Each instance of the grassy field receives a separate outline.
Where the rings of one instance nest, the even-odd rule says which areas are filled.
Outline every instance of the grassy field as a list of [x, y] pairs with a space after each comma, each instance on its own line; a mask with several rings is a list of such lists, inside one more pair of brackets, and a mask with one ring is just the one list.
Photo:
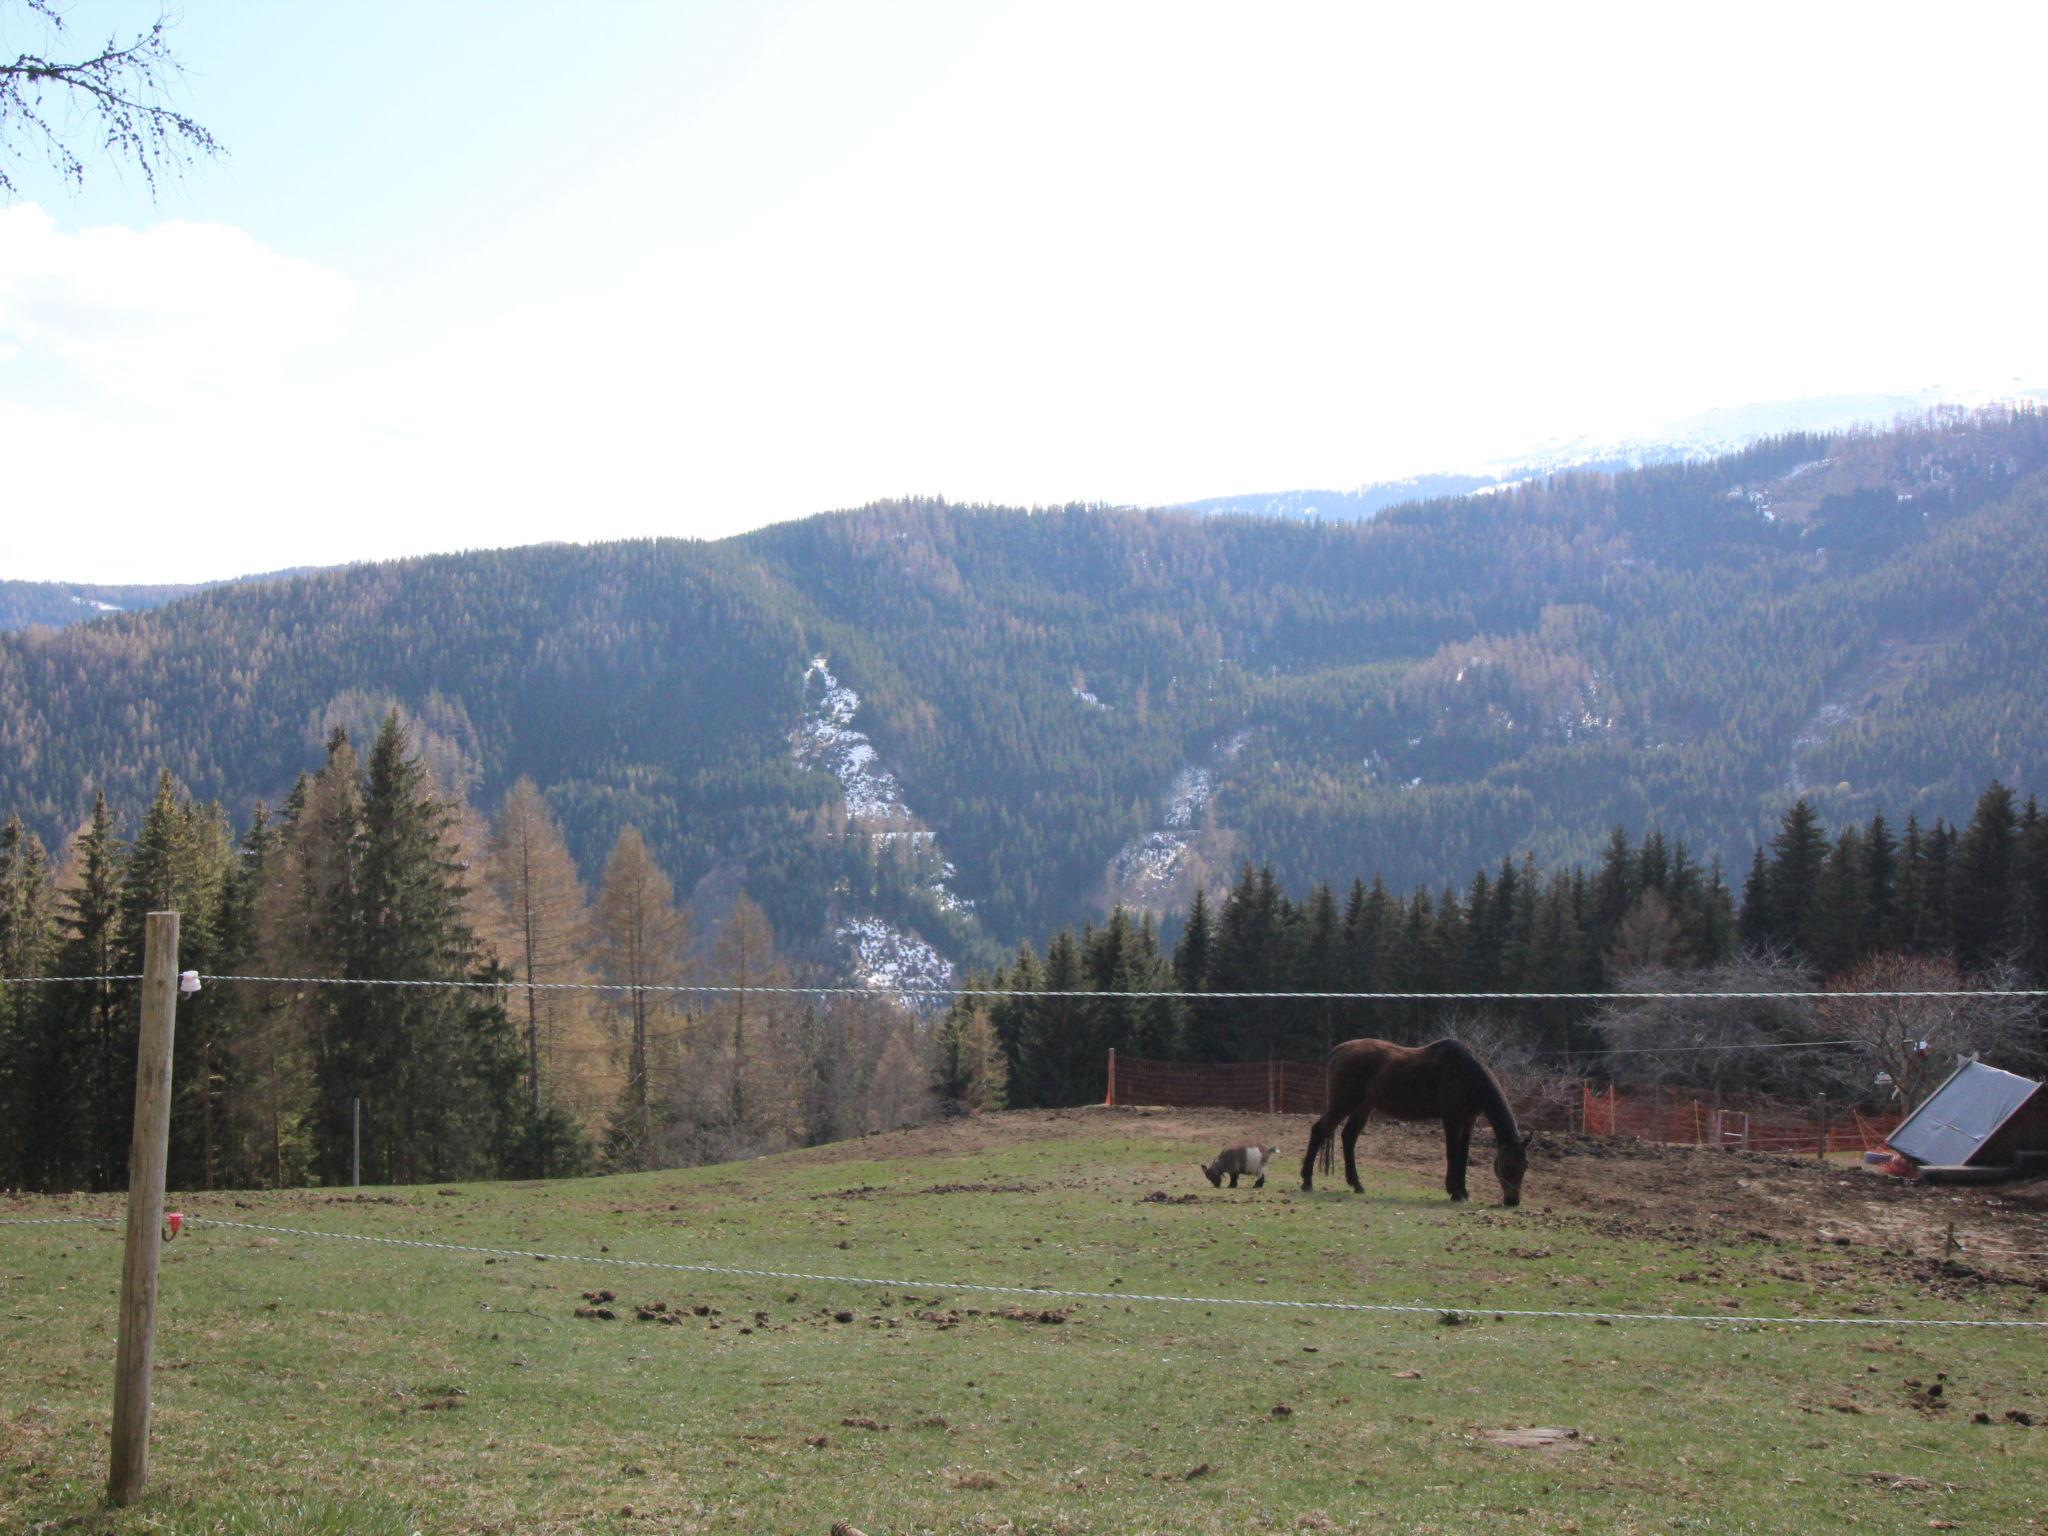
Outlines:
[[[1939, 1206], [1869, 1204], [1865, 1176], [1700, 1153], [1646, 1164], [1576, 1152], [1538, 1157], [1521, 1210], [1445, 1202], [1426, 1140], [1375, 1131], [1366, 1144], [1369, 1193], [1211, 1190], [1191, 1165], [1235, 1133], [1301, 1146], [1298, 1123], [1098, 1111], [1009, 1115], [721, 1168], [566, 1183], [182, 1198], [195, 1215], [353, 1233], [694, 1263], [1120, 1291], [1415, 1303], [1427, 1314], [1380, 1315], [984, 1296], [954, 1290], [721, 1277], [458, 1254], [197, 1227], [165, 1249], [151, 1492], [134, 1510], [102, 1509], [120, 1238], [90, 1227], [0, 1227], [0, 1529], [56, 1532], [819, 1532], [844, 1519], [866, 1532], [1444, 1531], [2027, 1530], [2048, 1527], [2048, 1431], [2008, 1417], [2048, 1418], [2048, 1335], [2034, 1331], [1496, 1319], [1496, 1308], [2048, 1319], [2039, 1284], [1944, 1267], [1909, 1252], [1903, 1225], [1941, 1222]], [[111, 1202], [0, 1201], [0, 1216], [117, 1209]], [[1535, 1425], [1577, 1432], [1548, 1449], [1504, 1445], [1490, 1436]], [[1658, 1185], [1722, 1192], [1676, 1209]]]

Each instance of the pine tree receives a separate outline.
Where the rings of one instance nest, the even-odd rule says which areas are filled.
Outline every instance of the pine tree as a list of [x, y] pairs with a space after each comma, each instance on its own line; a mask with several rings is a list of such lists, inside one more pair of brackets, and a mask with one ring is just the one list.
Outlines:
[[1599, 870], [1592, 883], [1592, 940], [1597, 950], [1604, 951], [1610, 946], [1621, 923], [1633, 904], [1638, 888], [1637, 861], [1625, 828], [1617, 825], [1612, 829]]
[[1958, 837], [1954, 828], [1938, 817], [1924, 839], [1924, 894], [1925, 922], [1923, 932], [1923, 947], [1927, 953], [1953, 956], [1956, 942], [1954, 917], [1956, 856]]
[[2035, 797], [2029, 796], [2020, 823], [2017, 861], [2022, 909], [2021, 961], [2030, 986], [2037, 988], [2048, 986], [2048, 816], [2044, 814]]
[[1022, 1064], [1026, 1043], [1032, 1034], [1032, 1015], [1040, 1001], [1032, 995], [1043, 989], [1043, 974], [1037, 955], [1029, 941], [1021, 942], [1007, 974], [999, 971], [991, 980], [991, 987], [1006, 994], [995, 1000], [991, 1009], [992, 1021], [1004, 1057], [1013, 1102], [1021, 1105], [1036, 1102], [1029, 1097], [1029, 1083]]
[[[226, 1111], [234, 1142], [230, 1177], [238, 1185], [281, 1187], [303, 1183], [311, 1173], [310, 1114], [316, 1093], [304, 1010], [296, 1007], [291, 986], [265, 981], [238, 986], [229, 993], [234, 1092]], [[273, 823], [259, 801], [223, 898], [220, 943], [223, 962], [246, 972], [267, 955], [266, 932], [285, 872], [288, 823]], [[291, 801], [289, 814], [295, 816], [304, 808], [302, 795]]]
[[[41, 1184], [48, 1139], [67, 1137], [78, 1102], [70, 1079], [75, 1064], [71, 1052], [46, 1035], [47, 1005], [31, 980], [45, 974], [56, 945], [54, 901], [46, 855], [41, 842], [12, 815], [0, 831], [0, 976], [8, 979], [0, 984], [0, 1182], [17, 1186]], [[55, 1089], [61, 1097], [45, 1097]]]
[[[1311, 892], [1305, 909], [1302, 945], [1290, 989], [1315, 992], [1344, 991], [1342, 919], [1331, 886], [1320, 882]], [[1306, 1054], [1318, 1060], [1337, 1042], [1337, 1003], [1327, 1000], [1296, 1004], [1289, 1054]]]
[[1769, 896], [1769, 871], [1764, 850], [1760, 845], [1755, 849], [1751, 866], [1745, 879], [1741, 896], [1738, 935], [1744, 947], [1751, 951], [1761, 951], [1772, 942], [1774, 935]]
[[[47, 1138], [38, 1183], [76, 1183], [97, 1189], [118, 1188], [123, 1178], [131, 1136], [140, 993], [135, 984], [99, 981], [66, 986], [47, 1011], [42, 1060], [48, 1103], [76, 1096], [78, 1136], [69, 1146], [61, 1136]], [[57, 969], [67, 976], [102, 977], [124, 973], [121, 915], [125, 854], [104, 794], [96, 793], [92, 816], [71, 849], [72, 884], [61, 894], [63, 938]]]
[[1995, 779], [1979, 797], [1970, 824], [1961, 839], [1954, 870], [1953, 951], [1958, 966], [1966, 976], [2014, 955], [2020, 945], [2022, 912], [2017, 884], [2019, 826], [2012, 792]]
[[1802, 955], [1813, 959], [1817, 945], [1815, 933], [1822, 871], [1829, 847], [1816, 813], [1806, 799], [1801, 796], [1787, 813], [1772, 844], [1772, 859], [1765, 889], [1769, 919], [1769, 938]]
[[[1016, 1066], [1012, 1076], [1015, 1103], [1021, 1106], [1064, 1106], [1087, 1101], [1090, 1070], [1099, 1083], [1106, 1075], [1106, 1061], [1090, 1061], [1090, 1044], [1084, 1037], [1085, 1008], [1079, 998], [1062, 995], [1018, 999], [1020, 1010]], [[1037, 987], [1044, 992], [1066, 994], [1085, 990], [1086, 978], [1081, 945], [1071, 929], [1060, 932], [1048, 946]], [[1013, 973], [1013, 985], [1024, 986]]]
[[1007, 1105], [1007, 1064], [986, 1002], [979, 999], [961, 999], [949, 1010], [934, 1037], [932, 1084], [941, 1101], [956, 1113], [975, 1113], [1001, 1109]]
[[[500, 998], [489, 992], [402, 986], [341, 988], [331, 1027], [346, 1049], [328, 1055], [353, 1066], [352, 1081], [327, 1084], [319, 1140], [323, 1165], [338, 1180], [349, 1152], [346, 1098], [353, 1092], [363, 1097], [363, 1177], [374, 1183], [484, 1175], [514, 1160], [534, 1131], [518, 1095], [521, 1075], [517, 1043]], [[345, 918], [355, 940], [349, 975], [399, 981], [505, 980], [502, 973], [473, 972], [476, 946], [463, 918], [464, 886], [452, 839], [453, 808], [436, 796], [395, 711], [387, 716], [368, 761], [353, 906]]]
[[1206, 980], [1213, 942], [1213, 922], [1205, 890], [1198, 885], [1173, 955], [1173, 968], [1176, 984], [1182, 993], [1193, 993], [1203, 990]]
[[1850, 826], [1840, 833], [1822, 865], [1816, 885], [1813, 917], [1809, 927], [1810, 957], [1823, 977], [1836, 975], [1851, 966], [1866, 948], [1869, 919], [1867, 903], [1868, 873], [1860, 831]]
[[1899, 849], [1882, 811], [1874, 814], [1862, 837], [1865, 887], [1862, 897], [1865, 917], [1858, 958], [1879, 949], [1897, 947], [1893, 940], [1897, 922], [1899, 867]]
[[1925, 843], [1916, 817], [1909, 813], [1899, 848], [1896, 904], [1889, 931], [1881, 941], [1881, 948], [1906, 953], [1925, 953], [1930, 947], [1928, 933], [1932, 923], [1927, 891], [1928, 871]]

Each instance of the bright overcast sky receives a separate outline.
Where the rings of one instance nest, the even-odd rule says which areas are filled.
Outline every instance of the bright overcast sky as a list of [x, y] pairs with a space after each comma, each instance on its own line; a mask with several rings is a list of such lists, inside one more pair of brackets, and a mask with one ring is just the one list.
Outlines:
[[[230, 148], [149, 202], [137, 178], [94, 163], [82, 192], [17, 161], [21, 196], [0, 211], [0, 577], [167, 581], [482, 545], [656, 534], [711, 536], [904, 492], [1013, 503], [1144, 502], [1362, 481], [1491, 459], [1551, 436], [1616, 434], [1720, 405], [1821, 393], [2048, 383], [2039, 110], [2048, 7], [1216, 5], [1043, 0], [812, 4], [399, 0], [344, 6], [188, 0], [170, 39], [189, 69], [182, 104]], [[153, 0], [78, 0], [65, 6], [80, 45], [155, 16]], [[0, 52], [40, 42], [0, 0]]]

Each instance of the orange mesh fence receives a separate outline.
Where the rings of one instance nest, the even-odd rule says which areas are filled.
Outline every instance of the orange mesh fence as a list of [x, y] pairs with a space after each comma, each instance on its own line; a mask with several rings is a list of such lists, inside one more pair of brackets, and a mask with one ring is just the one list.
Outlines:
[[1117, 1056], [1111, 1064], [1108, 1103], [1317, 1115], [1324, 1109], [1324, 1071], [1321, 1064], [1277, 1060], [1265, 1062], [1212, 1064], [1178, 1063]]
[[[1750, 1095], [1717, 1094], [1660, 1085], [1597, 1085], [1578, 1078], [1512, 1077], [1501, 1080], [1522, 1128], [1620, 1136], [1647, 1141], [1790, 1154], [1876, 1150], [1901, 1120], [1897, 1114], [1872, 1108]], [[1108, 1104], [1231, 1109], [1257, 1113], [1320, 1114], [1324, 1107], [1324, 1069], [1320, 1063], [1278, 1060], [1246, 1063], [1185, 1063], [1118, 1056], [1111, 1054]]]

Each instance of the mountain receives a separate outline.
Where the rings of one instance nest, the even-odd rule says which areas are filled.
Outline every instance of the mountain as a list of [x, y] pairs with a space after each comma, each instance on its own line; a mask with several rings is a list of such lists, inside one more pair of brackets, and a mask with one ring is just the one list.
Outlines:
[[1572, 469], [1616, 471], [1675, 462], [1697, 462], [1735, 453], [1755, 443], [1794, 434], [1834, 435], [1857, 430], [1886, 430], [1899, 423], [1941, 413], [2005, 403], [2025, 404], [2048, 400], [2048, 389], [2016, 390], [1993, 398], [1980, 391], [1936, 389], [1903, 394], [1841, 394], [1720, 407], [1623, 437], [1582, 436], [1544, 442], [1461, 471], [1445, 471], [1365, 484], [1350, 490], [1299, 490], [1218, 497], [1183, 504], [1188, 511], [1312, 520], [1358, 520], [1406, 502], [1492, 490]]
[[[142, 585], [115, 585], [53, 581], [0, 580], [0, 632], [16, 631], [35, 626], [58, 628], [87, 621], [108, 614], [152, 609], [221, 583]], [[272, 580], [303, 573], [301, 568], [233, 579], [244, 581]]]
[[1365, 485], [1349, 490], [1318, 489], [1210, 498], [1183, 504], [1177, 509], [1213, 515], [1224, 514], [1310, 521], [1363, 521], [1390, 507], [1418, 501], [1461, 495], [1494, 487], [1504, 478], [1493, 474], [1445, 474], [1415, 476]]
[[34, 626], [57, 628], [86, 621], [107, 614], [156, 608], [198, 589], [190, 585], [162, 585], [146, 586], [0, 580], [0, 631], [15, 631]]
[[1122, 901], [1161, 910], [1234, 876], [1239, 861], [1270, 862], [1288, 888], [1382, 872], [1396, 889], [1454, 880], [1525, 851], [1547, 866], [1594, 858], [1614, 826], [1662, 832], [1739, 871], [1802, 788], [1831, 826], [1875, 810], [1962, 817], [1989, 778], [2028, 787], [2048, 779], [2048, 716], [2038, 705], [2048, 627], [2048, 412], [2011, 407], [1866, 433], [1786, 435], [1712, 461], [1559, 475], [1493, 492], [1393, 507], [1367, 523], [1303, 524], [1078, 506], [1038, 512], [910, 500], [817, 517], [718, 542], [668, 540], [473, 552], [236, 584], [65, 629], [0, 636], [0, 799], [52, 843], [70, 834], [103, 784], [131, 828], [160, 766], [243, 821], [258, 798], [281, 799], [336, 724], [361, 737], [398, 706], [442, 782], [490, 808], [521, 773], [547, 793], [587, 877], [630, 821], [681, 885], [707, 901], [744, 886], [803, 958], [913, 975], [992, 956]]

